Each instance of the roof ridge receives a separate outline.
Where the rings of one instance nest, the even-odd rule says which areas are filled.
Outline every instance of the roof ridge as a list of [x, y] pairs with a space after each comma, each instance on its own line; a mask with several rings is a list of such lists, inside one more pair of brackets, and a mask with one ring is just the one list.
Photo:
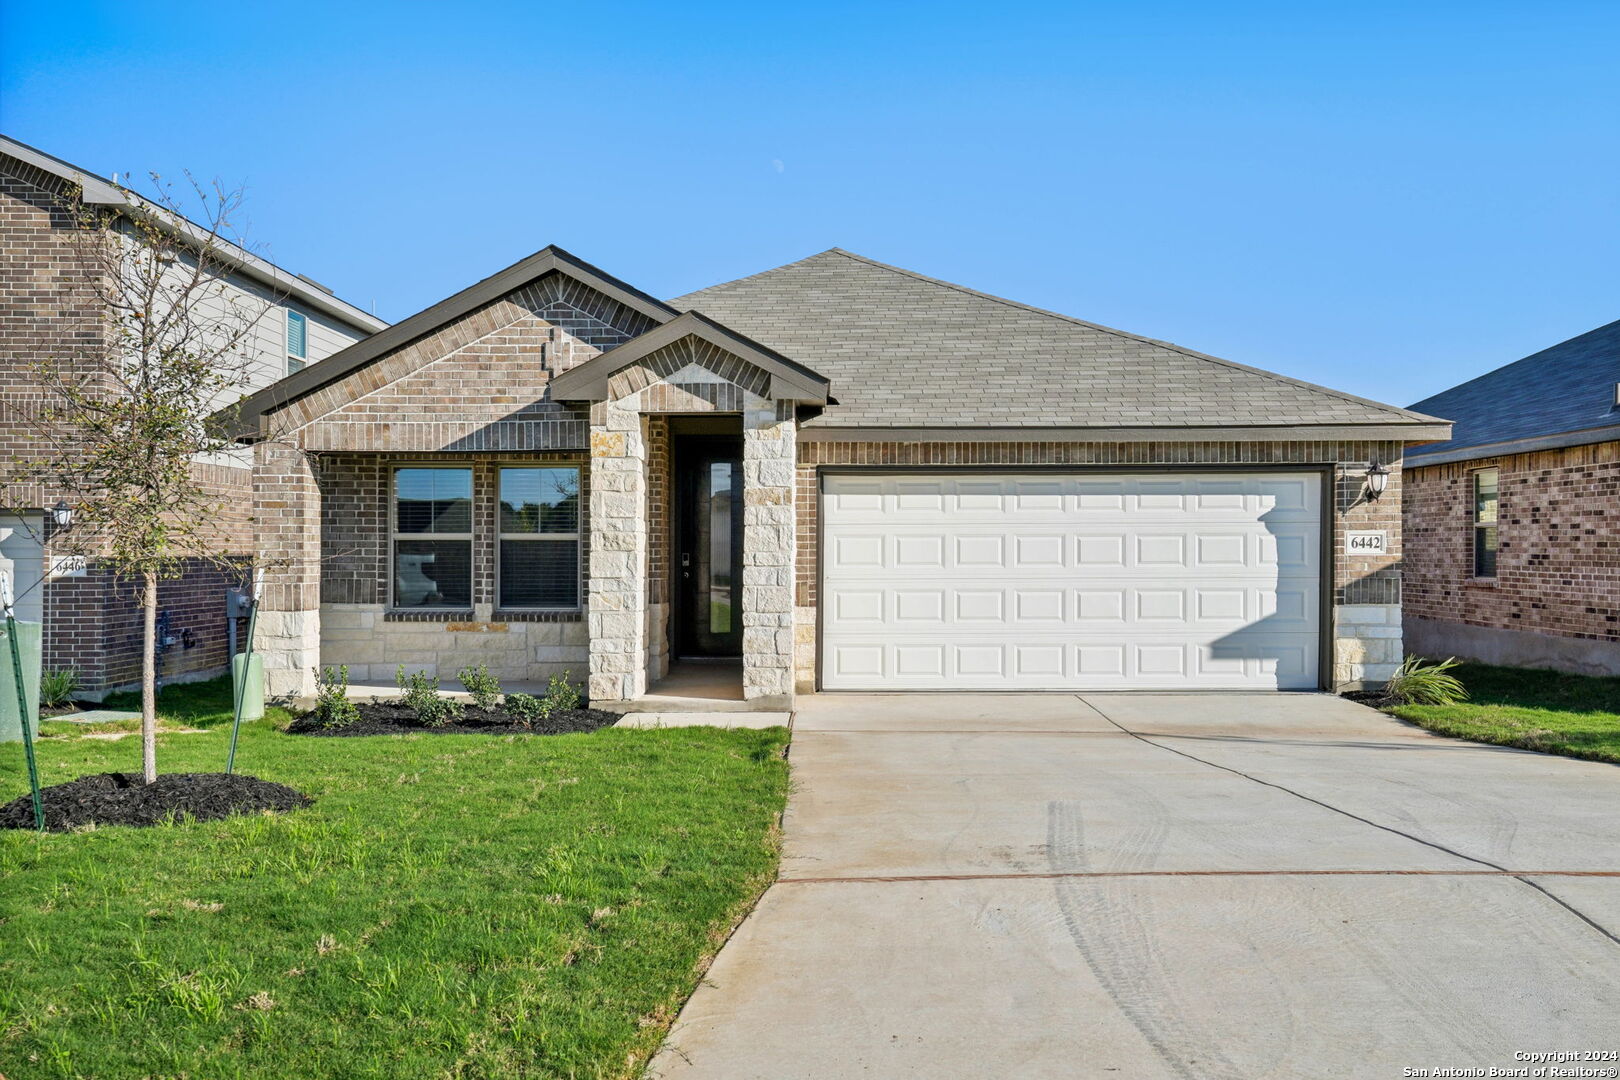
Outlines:
[[1165, 348], [1183, 355], [1269, 378], [1280, 382], [1422, 421], [1437, 421], [1438, 418], [1266, 370], [1197, 351], [1160, 339], [1155, 339], [1020, 302], [926, 275], [835, 247], [821, 254], [836, 253], [867, 265], [1010, 307], [1077, 325], [1130, 340]]
[[813, 254], [784, 264], [687, 292], [666, 302], [670, 302], [729, 287], [810, 261], [829, 254], [850, 254], [835, 246]]

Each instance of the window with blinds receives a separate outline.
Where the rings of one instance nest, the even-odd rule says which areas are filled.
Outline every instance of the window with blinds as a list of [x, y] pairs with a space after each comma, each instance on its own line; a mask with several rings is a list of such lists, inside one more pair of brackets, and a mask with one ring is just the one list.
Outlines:
[[1473, 513], [1473, 576], [1480, 578], [1495, 578], [1497, 574], [1499, 470], [1495, 468], [1477, 470], [1473, 475], [1474, 500]]
[[395, 468], [393, 510], [391, 517], [394, 608], [434, 608], [464, 610], [472, 608], [472, 471], [466, 468]]
[[303, 314], [289, 310], [286, 314], [286, 337], [287, 373], [290, 374], [302, 369], [307, 364], [307, 320]]
[[579, 468], [570, 466], [505, 467], [499, 470], [499, 515], [497, 553], [498, 606], [504, 609], [578, 609], [580, 599]]

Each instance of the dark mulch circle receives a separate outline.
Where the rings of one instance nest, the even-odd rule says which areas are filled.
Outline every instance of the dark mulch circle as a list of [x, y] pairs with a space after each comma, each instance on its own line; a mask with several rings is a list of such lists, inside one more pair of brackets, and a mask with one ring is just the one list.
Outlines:
[[[311, 805], [311, 798], [287, 786], [241, 774], [207, 773], [161, 774], [153, 784], [143, 784], [138, 773], [106, 773], [87, 776], [41, 789], [47, 830], [62, 831], [89, 824], [151, 826], [182, 816], [206, 821], [262, 811], [287, 811]], [[34, 829], [35, 825], [30, 795], [24, 795], [0, 807], [0, 828]]]
[[337, 737], [417, 733], [440, 734], [525, 734], [544, 735], [589, 732], [611, 725], [620, 719], [618, 714], [588, 708], [561, 710], [528, 726], [516, 723], [504, 709], [486, 710], [467, 704], [458, 720], [442, 726], [428, 726], [419, 719], [411, 708], [398, 701], [357, 702], [360, 720], [341, 727], [325, 727], [313, 712], [299, 717], [285, 730], [293, 734]]
[[1347, 699], [1363, 704], [1376, 709], [1381, 709], [1406, 703], [1400, 698], [1389, 694], [1381, 690], [1373, 691], [1352, 691], [1346, 692], [1341, 695]]

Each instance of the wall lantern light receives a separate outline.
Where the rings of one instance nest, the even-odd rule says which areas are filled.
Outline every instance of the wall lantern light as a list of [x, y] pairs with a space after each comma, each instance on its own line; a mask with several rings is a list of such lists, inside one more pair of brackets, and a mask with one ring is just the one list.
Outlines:
[[1375, 501], [1380, 498], [1386, 489], [1390, 473], [1390, 469], [1378, 460], [1373, 458], [1368, 467], [1366, 481], [1369, 501]]
[[50, 512], [54, 523], [59, 529], [66, 529], [70, 527], [73, 521], [74, 511], [64, 500], [60, 500], [52, 507]]

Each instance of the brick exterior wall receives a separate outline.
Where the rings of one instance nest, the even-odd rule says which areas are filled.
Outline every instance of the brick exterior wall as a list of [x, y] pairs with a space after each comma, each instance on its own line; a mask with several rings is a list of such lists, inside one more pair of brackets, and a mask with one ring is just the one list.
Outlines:
[[[37, 458], [42, 448], [34, 425], [47, 398], [37, 376], [38, 364], [71, 365], [80, 358], [92, 363], [101, 353], [105, 323], [103, 312], [72, 239], [72, 221], [60, 206], [60, 184], [56, 178], [9, 156], [0, 153], [0, 292], [5, 302], [0, 307], [0, 459], [8, 468], [13, 460]], [[31, 483], [9, 483], [0, 489], [0, 506], [23, 508], [51, 506], [62, 494]]]
[[[311, 456], [311, 488], [284, 498], [273, 493], [300, 487], [287, 458], [260, 462], [254, 511], [264, 526], [261, 554], [288, 585], [277, 594], [279, 618], [265, 644], [303, 657], [266, 666], [273, 693], [297, 697], [312, 693], [314, 664], [351, 664], [351, 677], [389, 683], [398, 662], [452, 679], [456, 669], [482, 655], [501, 678], [526, 682], [568, 670], [577, 678], [585, 668], [584, 613], [495, 611], [495, 470], [502, 464], [561, 462], [581, 465], [581, 596], [589, 588], [591, 479], [586, 450], [589, 434], [588, 411], [546, 400], [551, 377], [651, 328], [650, 319], [559, 275], [529, 284], [269, 415], [262, 427], [275, 444]], [[391, 467], [412, 462], [467, 463], [475, 469], [474, 607], [466, 613], [389, 611], [387, 488]], [[305, 520], [319, 520], [319, 528], [302, 529]]]
[[[1520, 632], [1614, 646], [1620, 638], [1620, 442], [1604, 443], [1408, 469], [1405, 507], [1407, 550], [1405, 566], [1407, 618], [1497, 631]], [[1497, 578], [1473, 578], [1473, 473], [1487, 467], [1499, 468]], [[1484, 639], [1459, 635], [1435, 643], [1463, 655], [1478, 655], [1470, 645]], [[1482, 658], [1514, 662], [1513, 651], [1530, 661], [1523, 639], [1503, 639], [1506, 654]], [[1556, 652], [1542, 652], [1532, 644], [1538, 663], [1556, 663]], [[1583, 651], [1571, 646], [1567, 656]]]
[[582, 452], [560, 452], [495, 454], [324, 454], [316, 456], [316, 474], [322, 496], [320, 599], [322, 604], [371, 605], [386, 611], [390, 604], [389, 506], [392, 469], [417, 463], [465, 466], [473, 470], [473, 607], [464, 613], [422, 612], [389, 613], [413, 620], [445, 622], [498, 616], [516, 621], [580, 621], [582, 612], [501, 612], [496, 606], [497, 484], [500, 467], [555, 464], [579, 467], [581, 475], [581, 565], [588, 565], [589, 538], [588, 507], [590, 490], [588, 460]]
[[[57, 580], [46, 591], [44, 670], [71, 668], [79, 673], [83, 695], [98, 698], [112, 690], [139, 685], [143, 634], [139, 583], [119, 576], [104, 568], [91, 567], [85, 577]], [[159, 581], [160, 615], [167, 615], [173, 644], [160, 649], [157, 675], [161, 681], [186, 681], [214, 676], [225, 669], [229, 652], [229, 622], [225, 614], [226, 590], [246, 584], [247, 572], [198, 560], [179, 577]], [[238, 648], [245, 644], [246, 620], [237, 620]]]
[[[39, 457], [44, 445], [35, 424], [48, 398], [37, 378], [37, 365], [97, 361], [103, 345], [104, 313], [69, 238], [72, 223], [61, 207], [59, 179], [0, 153], [0, 375], [0, 480], [0, 507], [22, 509], [46, 508], [73, 493], [5, 476], [14, 461]], [[140, 614], [130, 585], [93, 560], [100, 549], [93, 539], [77, 532], [59, 533], [47, 526], [46, 555], [83, 554], [92, 558], [87, 576], [46, 582], [43, 597], [45, 623], [42, 664], [45, 670], [72, 668], [79, 673], [82, 695], [93, 698], [140, 681]], [[179, 643], [160, 657], [161, 679], [206, 676], [223, 672], [226, 662], [224, 591], [238, 575], [197, 558], [180, 577], [160, 582], [160, 605], [170, 615], [174, 636], [192, 640], [190, 649]], [[220, 554], [247, 555], [251, 473], [246, 469], [215, 462], [194, 467], [217, 508], [203, 534]]]

